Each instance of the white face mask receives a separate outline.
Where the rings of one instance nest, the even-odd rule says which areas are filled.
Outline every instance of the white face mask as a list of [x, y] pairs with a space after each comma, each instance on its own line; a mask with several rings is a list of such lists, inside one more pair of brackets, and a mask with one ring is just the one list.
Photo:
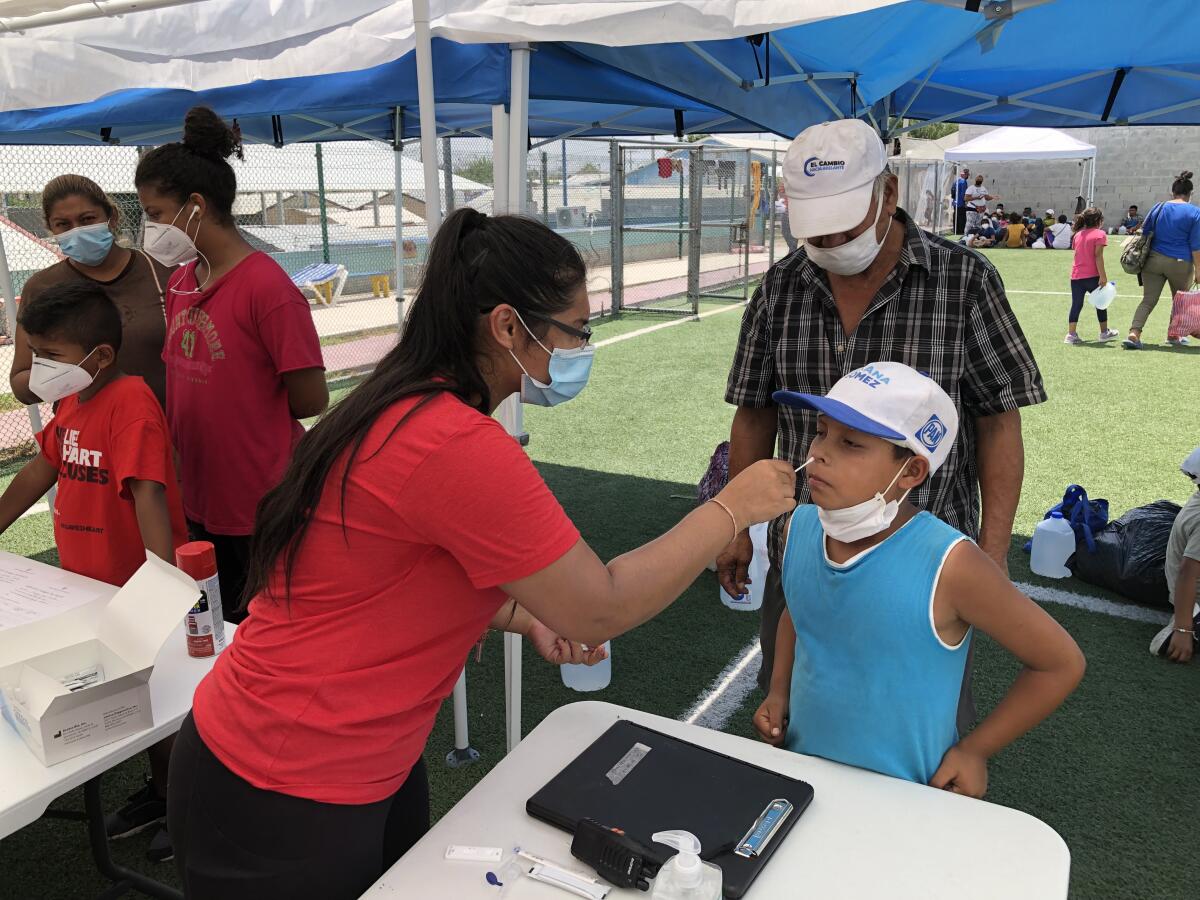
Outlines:
[[818, 506], [818, 518], [826, 536], [844, 543], [852, 543], [882, 532], [891, 525], [899, 511], [899, 504], [905, 500], [910, 491], [906, 491], [898, 500], [886, 501], [884, 496], [895, 484], [907, 466], [907, 460], [887, 487], [862, 503], [839, 509], [827, 510]]
[[876, 237], [877, 224], [882, 213], [885, 198], [881, 194], [876, 197], [877, 207], [876, 217], [871, 226], [856, 237], [839, 246], [831, 248], [822, 248], [809, 243], [805, 244], [807, 256], [814, 264], [828, 272], [844, 276], [856, 275], [866, 270], [878, 256], [887, 237], [894, 219], [889, 219], [888, 225], [882, 240]]
[[185, 229], [198, 212], [198, 207], [193, 206], [192, 211], [182, 228], [176, 227], [175, 222], [179, 214], [168, 224], [147, 221], [144, 225], [143, 246], [144, 252], [166, 267], [172, 267], [190, 262], [199, 256], [199, 252], [192, 238], [187, 234]]
[[46, 403], [53, 403], [80, 392], [91, 385], [95, 377], [83, 368], [82, 364], [95, 352], [95, 348], [77, 364], [72, 364], [33, 356], [28, 384], [30, 391]]

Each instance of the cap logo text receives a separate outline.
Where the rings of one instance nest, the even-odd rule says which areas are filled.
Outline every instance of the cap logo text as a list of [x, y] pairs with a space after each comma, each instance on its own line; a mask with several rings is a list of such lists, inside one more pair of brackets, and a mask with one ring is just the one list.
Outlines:
[[803, 163], [803, 171], [806, 176], [812, 177], [819, 173], [828, 172], [841, 171], [845, 169], [845, 161], [841, 160], [823, 160], [817, 157], [810, 157]]

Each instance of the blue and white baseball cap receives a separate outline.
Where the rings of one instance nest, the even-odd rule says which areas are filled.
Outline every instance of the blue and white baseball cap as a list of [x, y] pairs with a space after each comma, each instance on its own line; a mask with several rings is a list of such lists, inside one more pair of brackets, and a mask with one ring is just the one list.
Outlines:
[[959, 422], [958, 412], [952, 400], [935, 380], [901, 363], [881, 362], [863, 366], [840, 379], [826, 396], [779, 390], [773, 394], [774, 401], [781, 405], [814, 410], [846, 426], [908, 448], [927, 459], [932, 473], [945, 462], [957, 437]]
[[795, 238], [807, 238], [849, 231], [863, 222], [869, 212], [875, 179], [884, 171], [887, 160], [885, 148], [877, 132], [860, 119], [841, 119], [811, 126], [799, 134], [789, 146], [783, 165], [790, 229]]

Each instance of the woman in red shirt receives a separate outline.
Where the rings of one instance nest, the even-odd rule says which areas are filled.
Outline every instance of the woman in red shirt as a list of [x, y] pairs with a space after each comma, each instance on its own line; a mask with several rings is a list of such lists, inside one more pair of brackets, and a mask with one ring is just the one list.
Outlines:
[[166, 296], [167, 413], [173, 442], [179, 454], [184, 507], [192, 538], [214, 543], [223, 592], [225, 619], [237, 622], [245, 616], [242, 601], [257, 502], [277, 483], [303, 430], [298, 420], [320, 414], [329, 402], [321, 349], [308, 303], [285, 272], [266, 254], [256, 250], [241, 236], [232, 215], [237, 179], [227, 157], [241, 153], [240, 137], [207, 108], [197, 106], [186, 115], [182, 141], [157, 147], [141, 157], [134, 180], [146, 219], [143, 250], [166, 266], [181, 266], [171, 277]]
[[663, 536], [604, 565], [581, 537], [515, 440], [490, 415], [502, 400], [518, 391], [526, 402], [552, 407], [582, 390], [592, 361], [584, 264], [574, 246], [537, 221], [461, 210], [449, 216], [433, 242], [423, 282], [398, 345], [366, 380], [302, 438], [280, 486], [267, 495], [258, 512], [248, 590], [253, 596], [245, 623], [199, 688], [172, 755], [168, 818], [184, 889], [190, 898], [357, 898], [427, 829], [429, 808], [422, 752], [440, 704], [450, 693], [470, 649], [490, 627], [522, 633], [552, 662], [580, 660], [578, 641], [594, 646], [648, 620], [671, 603], [742, 529], [793, 509], [795, 474], [786, 463], [769, 459], [750, 468]]

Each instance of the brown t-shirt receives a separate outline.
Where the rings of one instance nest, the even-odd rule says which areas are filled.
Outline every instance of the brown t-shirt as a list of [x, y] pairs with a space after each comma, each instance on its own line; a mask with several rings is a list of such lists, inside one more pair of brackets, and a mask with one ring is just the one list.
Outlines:
[[162, 355], [165, 338], [165, 319], [161, 295], [153, 277], [156, 271], [160, 288], [165, 290], [173, 270], [160, 265], [138, 251], [132, 251], [128, 264], [116, 278], [107, 282], [96, 281], [81, 273], [65, 259], [34, 274], [26, 283], [21, 294], [22, 303], [29, 301], [48, 288], [56, 285], [81, 281], [99, 284], [121, 312], [123, 323], [122, 344], [117, 362], [124, 373], [142, 378], [165, 408], [165, 368]]

